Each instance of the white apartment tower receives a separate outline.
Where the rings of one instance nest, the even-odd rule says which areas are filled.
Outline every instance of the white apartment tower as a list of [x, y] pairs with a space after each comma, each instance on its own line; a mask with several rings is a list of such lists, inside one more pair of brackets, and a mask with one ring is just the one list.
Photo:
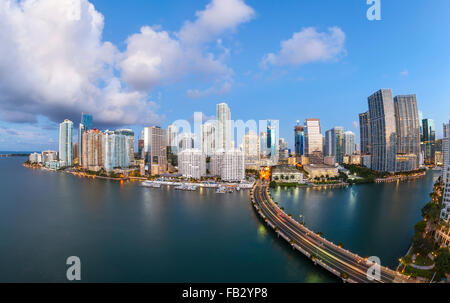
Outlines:
[[73, 122], [67, 119], [59, 125], [59, 159], [64, 162], [64, 166], [73, 166], [73, 152], [72, 148], [73, 142], [73, 135], [72, 137], [73, 129]]
[[199, 179], [206, 175], [206, 159], [205, 155], [201, 150], [197, 149], [187, 149], [178, 153], [178, 164], [179, 172], [184, 178], [188, 178]]
[[218, 135], [218, 143], [217, 148], [227, 150], [227, 149], [231, 148], [231, 114], [230, 109], [226, 103], [221, 103], [216, 105], [216, 115], [218, 123], [217, 127]]

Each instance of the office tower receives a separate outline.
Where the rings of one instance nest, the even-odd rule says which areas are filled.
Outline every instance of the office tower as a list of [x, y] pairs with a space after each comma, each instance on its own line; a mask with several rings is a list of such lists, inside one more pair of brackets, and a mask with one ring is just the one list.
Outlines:
[[197, 149], [186, 149], [178, 153], [178, 164], [179, 172], [184, 178], [188, 178], [199, 179], [206, 175], [206, 159], [205, 155], [201, 150]]
[[296, 156], [302, 156], [304, 153], [304, 127], [300, 125], [299, 126], [300, 121], [297, 121], [297, 124], [294, 129], [295, 141], [295, 152]]
[[396, 121], [397, 143], [397, 153], [407, 155], [416, 155], [416, 165], [413, 170], [417, 169], [420, 164], [420, 126], [416, 96], [417, 95], [404, 95], [394, 97], [394, 104]]
[[172, 124], [168, 126], [167, 133], [167, 145], [171, 147], [172, 147], [172, 151], [176, 152], [176, 151], [178, 147], [178, 129], [176, 125]]
[[97, 171], [104, 167], [104, 134], [100, 131], [96, 129], [85, 131], [82, 137], [82, 142], [83, 146], [82, 157], [83, 168], [88, 170]]
[[221, 179], [224, 181], [237, 182], [241, 181], [245, 179], [245, 172], [244, 153], [238, 149], [229, 149], [223, 153], [223, 157], [221, 171]]
[[217, 104], [216, 109], [216, 113], [218, 125], [217, 127], [218, 131], [218, 143], [217, 148], [223, 149], [227, 149], [231, 148], [231, 114], [230, 109], [226, 103], [220, 103], [222, 104]]
[[201, 126], [201, 149], [204, 154], [208, 157], [209, 157], [214, 153], [216, 149], [217, 135], [216, 123], [211, 122], [207, 122]]
[[325, 132], [324, 142], [324, 146], [323, 151], [324, 157], [329, 157], [333, 156], [332, 143], [332, 135], [333, 129], [330, 129]]
[[260, 135], [260, 152], [261, 156], [266, 157], [268, 156], [269, 152], [267, 146], [267, 132], [261, 132]]
[[145, 158], [144, 155], [144, 139], [139, 139], [138, 142], [138, 155], [139, 159], [143, 159]]
[[73, 139], [73, 122], [67, 119], [59, 125], [59, 159], [64, 162], [63, 166], [73, 166], [73, 153], [72, 149]]
[[82, 156], [83, 146], [82, 147], [83, 140], [82, 138], [84, 133], [85, 132], [93, 129], [93, 116], [89, 114], [83, 113], [82, 112], [81, 118], [80, 125], [79, 123], [78, 140], [78, 149], [79, 165], [83, 166], [82, 165], [82, 161], [83, 155]]
[[309, 158], [309, 163], [314, 164], [319, 164], [323, 163], [323, 137], [321, 133], [320, 123], [320, 119], [305, 119], [305, 153]]
[[355, 135], [354, 133], [350, 131], [346, 131], [344, 134], [344, 154], [347, 155], [352, 155], [354, 154], [356, 150], [355, 139]]
[[372, 162], [371, 167], [373, 170], [385, 172], [395, 172], [396, 166], [396, 129], [394, 104], [392, 96], [392, 91], [389, 89], [381, 89], [369, 97], [368, 98], [371, 136], [371, 160]]
[[155, 126], [156, 127], [148, 127], [144, 128], [144, 146], [145, 160], [147, 165], [146, 169], [150, 172], [151, 175], [158, 175], [167, 172], [167, 136], [165, 130], [159, 127]]
[[423, 143], [425, 155], [425, 159], [426, 163], [431, 163], [434, 155], [434, 142], [436, 138], [435, 128], [435, 124], [434, 120], [430, 119], [423, 119], [422, 121], [423, 135], [422, 140], [423, 138]]
[[255, 131], [251, 130], [243, 137], [243, 149], [245, 157], [245, 167], [247, 168], [256, 169], [259, 167], [260, 155], [260, 142], [259, 137]]
[[325, 155], [330, 156], [335, 158], [335, 162], [339, 163], [343, 163], [345, 152], [344, 135], [344, 131], [343, 127], [335, 127], [327, 131], [326, 130], [325, 141]]
[[277, 120], [267, 120], [267, 148], [270, 155], [270, 158], [275, 165], [278, 161], [279, 153], [278, 155], [279, 147], [278, 148], [279, 140], [279, 121]]
[[369, 112], [367, 112], [359, 114], [360, 133], [360, 137], [361, 153], [362, 155], [371, 153], [371, 146], [370, 139], [371, 141], [370, 123]]

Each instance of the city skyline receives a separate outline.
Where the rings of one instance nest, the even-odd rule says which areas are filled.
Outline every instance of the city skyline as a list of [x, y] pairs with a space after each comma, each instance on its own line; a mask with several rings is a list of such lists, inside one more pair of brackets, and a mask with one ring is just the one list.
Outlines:
[[[105, 18], [98, 26], [103, 36], [87, 37], [101, 43], [108, 41], [120, 52], [134, 59], [132, 51], [142, 43], [147, 43], [146, 36], [156, 32], [162, 40], [167, 35], [168, 42], [181, 42], [182, 33], [185, 38], [193, 28], [201, 33], [205, 41], [195, 41], [210, 50], [205, 53], [197, 49], [195, 54], [203, 58], [210, 53], [219, 67], [232, 72], [231, 78], [211, 77], [222, 80], [212, 83], [201, 79], [205, 74], [195, 72], [199, 77], [177, 79], [168, 76], [163, 83], [135, 83], [141, 90], [130, 89], [127, 96], [121, 91], [120, 97], [138, 96], [144, 87], [152, 86], [143, 93], [148, 104], [143, 107], [139, 100], [130, 100], [133, 115], [117, 114], [108, 111], [102, 98], [105, 92], [101, 89], [98, 99], [87, 98], [101, 105], [94, 108], [72, 96], [70, 86], [65, 99], [56, 89], [54, 95], [38, 94], [40, 100], [29, 100], [23, 96], [18, 99], [14, 86], [0, 75], [3, 84], [9, 91], [0, 90], [0, 150], [32, 150], [57, 149], [57, 125], [66, 118], [78, 125], [80, 112], [92, 113], [100, 128], [131, 128], [137, 136], [143, 127], [157, 125], [165, 128], [177, 119], [189, 119], [189, 113], [201, 110], [208, 118], [215, 114], [214, 105], [225, 101], [232, 108], [235, 119], [280, 119], [280, 137], [286, 138], [290, 148], [294, 149], [294, 139], [291, 133], [295, 121], [313, 117], [320, 118], [322, 130], [330, 129], [338, 125], [356, 133], [356, 142], [360, 142], [357, 114], [364, 112], [368, 95], [380, 87], [392, 88], [394, 95], [416, 94], [422, 117], [435, 120], [437, 138], [442, 138], [442, 124], [447, 121], [446, 112], [438, 109], [446, 107], [449, 93], [445, 84], [448, 80], [448, 63], [442, 56], [450, 46], [440, 38], [450, 27], [441, 25], [447, 19], [439, 17], [450, 4], [443, 1], [432, 7], [419, 3], [411, 6], [406, 0], [383, 4], [383, 21], [370, 23], [365, 17], [366, 3], [334, 3], [327, 1], [291, 3], [273, 12], [267, 4], [248, 1], [229, 1], [231, 7], [242, 13], [216, 33], [207, 32], [196, 12], [212, 13], [221, 0], [182, 4], [179, 12], [167, 15], [166, 9], [171, 3], [146, 2], [136, 1], [132, 4], [119, 4], [112, 6], [108, 1], [81, 1], [80, 10], [88, 15], [86, 8], [90, 2], [95, 8], [95, 12]], [[330, 57], [308, 58], [304, 61], [283, 61], [280, 43], [293, 44], [306, 33], [317, 39], [305, 42], [336, 42], [339, 47]], [[124, 69], [115, 72], [113, 79], [124, 84], [128, 76]], [[270, 23], [273, 34], [263, 41], [255, 41]], [[289, 19], [298, 21], [273, 25], [272, 20], [288, 19], [294, 12], [301, 17]], [[30, 108], [12, 107], [17, 111], [11, 111], [11, 100], [22, 100]], [[395, 16], [402, 13], [421, 17], [399, 22]], [[362, 46], [382, 38], [393, 47], [371, 43], [371, 49]], [[155, 123], [135, 123], [142, 112], [148, 120], [153, 119]], [[414, 59], [424, 55], [436, 59], [425, 64]], [[133, 20], [120, 18], [119, 12], [136, 16]], [[141, 26], [160, 24], [160, 25], [140, 31]], [[5, 9], [0, 12], [7, 19], [11, 11]], [[14, 25], [16, 30], [27, 24], [22, 21]], [[57, 7], [64, 10], [65, 1], [59, 1]], [[40, 85], [44, 89], [53, 89], [52, 84]], [[65, 18], [56, 18], [55, 22], [67, 23]], [[432, 31], [438, 21], [441, 31]], [[29, 69], [31, 74], [37, 72], [33, 64]], [[28, 9], [20, 12], [24, 16], [32, 12]], [[9, 59], [8, 66], [13, 66], [17, 61]], [[50, 49], [50, 55], [62, 50], [58, 49]], [[24, 82], [22, 90], [27, 91], [28, 82]], [[411, 40], [411, 31], [421, 28], [416, 32]], [[186, 57], [188, 63], [193, 65], [191, 57]], [[385, 28], [395, 28], [394, 34]], [[76, 74], [85, 75], [79, 70], [75, 69]], [[61, 71], [56, 65], [54, 73]], [[52, 99], [54, 106], [47, 106]], [[34, 32], [39, 38], [42, 33]], [[81, 51], [81, 56], [89, 55]]]

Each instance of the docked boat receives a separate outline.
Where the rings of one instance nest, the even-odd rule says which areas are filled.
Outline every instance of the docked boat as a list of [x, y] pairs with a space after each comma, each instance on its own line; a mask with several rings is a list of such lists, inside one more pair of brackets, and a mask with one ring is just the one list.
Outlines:
[[443, 169], [441, 168], [442, 167], [436, 166], [431, 169], [434, 171], [440, 171]]
[[176, 186], [175, 189], [176, 190], [195, 191], [196, 191], [198, 187], [194, 185], [187, 185], [183, 184], [178, 186]]
[[161, 186], [161, 184], [152, 182], [153, 181], [146, 180], [148, 181], [143, 181], [141, 184], [142, 186], [154, 188], [160, 188]]
[[220, 194], [224, 194], [226, 191], [227, 190], [223, 187], [219, 187], [216, 189], [216, 193]]

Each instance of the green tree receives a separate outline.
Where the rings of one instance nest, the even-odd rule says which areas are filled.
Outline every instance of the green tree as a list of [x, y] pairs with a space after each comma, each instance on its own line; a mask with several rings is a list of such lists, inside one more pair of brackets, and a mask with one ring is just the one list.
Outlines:
[[439, 273], [443, 275], [446, 274], [450, 274], [450, 253], [447, 248], [447, 250], [440, 251], [440, 254], [436, 257], [435, 262], [435, 267], [438, 272]]
[[427, 224], [425, 221], [421, 221], [417, 223], [414, 227], [416, 233], [424, 233], [426, 228]]
[[434, 241], [432, 239], [428, 238], [424, 238], [423, 239], [422, 234], [417, 234], [413, 237], [412, 241], [413, 247], [413, 252], [425, 256], [430, 253], [433, 249], [434, 245]]

